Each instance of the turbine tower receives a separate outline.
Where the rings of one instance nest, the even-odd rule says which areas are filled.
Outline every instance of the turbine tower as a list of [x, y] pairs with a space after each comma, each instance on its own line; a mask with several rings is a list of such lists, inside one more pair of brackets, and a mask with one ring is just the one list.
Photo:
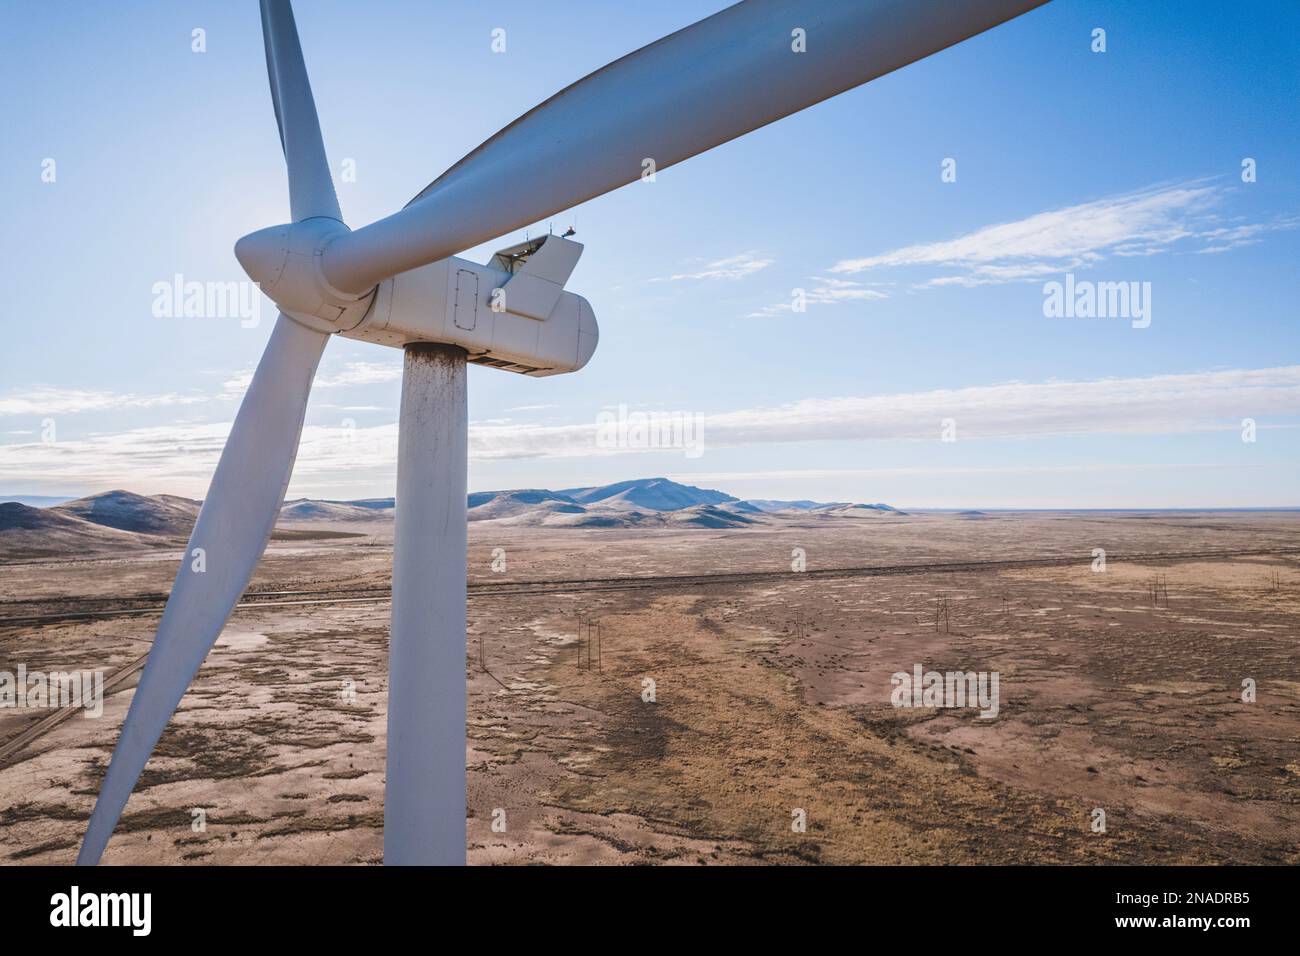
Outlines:
[[260, 0], [270, 91], [288, 173], [291, 222], [245, 235], [234, 247], [239, 263], [281, 311], [236, 417], [190, 539], [83, 841], [77, 863], [97, 863], [153, 748], [246, 587], [271, 535], [288, 486], [316, 366], [332, 333], [405, 350], [396, 500], [383, 859], [390, 864], [464, 864], [466, 851], [465, 724], [467, 361], [538, 377], [575, 371], [591, 359], [599, 334], [587, 300], [564, 290], [583, 246], [554, 234], [500, 250], [486, 266], [456, 258], [456, 253], [531, 224], [671, 165], [948, 47], [1047, 2], [1035, 0], [746, 0], [611, 63], [528, 112], [467, 155], [394, 214], [352, 232], [342, 221], [289, 0]]

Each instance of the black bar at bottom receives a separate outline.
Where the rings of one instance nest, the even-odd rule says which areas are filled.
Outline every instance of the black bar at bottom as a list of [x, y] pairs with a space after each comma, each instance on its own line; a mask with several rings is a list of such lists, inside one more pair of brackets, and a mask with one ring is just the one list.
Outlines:
[[[1200, 937], [1229, 945], [1258, 929], [1278, 933], [1292, 926], [1298, 879], [1294, 867], [1258, 868], [1025, 867], [867, 868], [609, 869], [593, 884], [591, 869], [479, 868], [456, 870], [357, 868], [70, 868], [0, 867], [0, 923], [13, 943], [48, 934], [111, 937], [130, 945], [147, 940], [212, 945], [240, 943], [344, 946], [411, 931], [428, 942], [431, 925], [450, 922], [457, 937], [487, 931], [497, 945], [533, 945], [561, 928], [571, 943], [592, 947], [619, 937], [587, 935], [607, 922], [613, 932], [675, 945], [716, 936], [728, 940], [794, 929], [808, 944], [832, 929], [862, 943], [894, 938], [947, 946], [1019, 939], [1020, 934], [1048, 930], [1053, 941], [1106, 937], [1143, 940]], [[585, 900], [581, 927], [570, 922], [574, 892]]]

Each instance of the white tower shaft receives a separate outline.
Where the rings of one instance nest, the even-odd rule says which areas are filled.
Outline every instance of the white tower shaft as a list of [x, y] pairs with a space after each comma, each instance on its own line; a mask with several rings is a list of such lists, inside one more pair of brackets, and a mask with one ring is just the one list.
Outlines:
[[466, 681], [467, 415], [465, 350], [453, 346], [419, 343], [405, 347], [399, 434], [388, 703], [384, 846], [386, 865], [464, 865], [466, 857]]

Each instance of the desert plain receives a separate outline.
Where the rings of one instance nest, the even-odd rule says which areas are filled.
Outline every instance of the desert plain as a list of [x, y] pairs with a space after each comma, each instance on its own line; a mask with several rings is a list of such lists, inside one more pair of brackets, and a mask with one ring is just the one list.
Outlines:
[[[537, 528], [487, 520], [470, 524], [469, 628], [466, 640], [468, 861], [472, 864], [1295, 864], [1300, 852], [1300, 512], [989, 512], [764, 518], [747, 527]], [[106, 864], [376, 864], [381, 863], [391, 520], [296, 521], [278, 536], [159, 744], [106, 851]], [[0, 670], [102, 670], [111, 681], [100, 718], [50, 721], [52, 710], [0, 709], [0, 862], [8, 865], [72, 863], [182, 550], [170, 547], [7, 558], [0, 565]], [[894, 707], [891, 676], [917, 667], [999, 674], [1000, 707], [991, 720], [972, 708]]]

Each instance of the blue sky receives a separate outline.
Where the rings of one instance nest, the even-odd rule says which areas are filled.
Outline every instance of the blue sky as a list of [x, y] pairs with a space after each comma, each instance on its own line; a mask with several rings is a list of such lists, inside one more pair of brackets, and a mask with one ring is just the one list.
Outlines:
[[[1005, 26], [556, 218], [556, 231], [574, 224], [586, 250], [569, 286], [592, 302], [603, 336], [593, 361], [578, 374], [539, 380], [471, 367], [471, 488], [562, 487], [660, 474], [750, 497], [806, 497], [942, 507], [1266, 506], [1299, 504], [1300, 290], [1299, 7], [1290, 2], [1149, 4], [1058, 0]], [[155, 282], [242, 280], [232, 249], [238, 236], [288, 218], [285, 174], [269, 97], [256, 3], [9, 3], [0, 48], [6, 119], [0, 131], [0, 196], [8, 330], [0, 358], [0, 494], [80, 494], [117, 487], [200, 496], [274, 315], [267, 301], [257, 326], [232, 318], [156, 318]], [[396, 210], [454, 161], [529, 107], [606, 62], [722, 8], [722, 2], [604, 3], [371, 3], [299, 2], [298, 23], [343, 211], [353, 228]], [[401, 353], [336, 337], [325, 354], [290, 495], [349, 497], [392, 494]], [[704, 453], [595, 447], [597, 415], [616, 407], [696, 416]], [[1044, 282], [1149, 282], [1150, 326], [1136, 329], [1128, 318], [1047, 318]], [[522, 234], [465, 253], [480, 261]], [[506, 29], [506, 52], [491, 52], [491, 30]], [[956, 182], [940, 181], [944, 159], [956, 159]], [[192, 52], [192, 29], [206, 31], [206, 53]], [[789, 309], [794, 288], [805, 289], [807, 311]], [[1241, 181], [1244, 157], [1256, 160], [1256, 182]], [[1106, 29], [1106, 53], [1090, 50], [1096, 27]], [[1242, 419], [1256, 421], [1255, 442], [1242, 441]], [[356, 182], [339, 181], [344, 161], [355, 161]], [[55, 160], [55, 181], [42, 181], [44, 160]], [[958, 440], [940, 441], [948, 417]]]

